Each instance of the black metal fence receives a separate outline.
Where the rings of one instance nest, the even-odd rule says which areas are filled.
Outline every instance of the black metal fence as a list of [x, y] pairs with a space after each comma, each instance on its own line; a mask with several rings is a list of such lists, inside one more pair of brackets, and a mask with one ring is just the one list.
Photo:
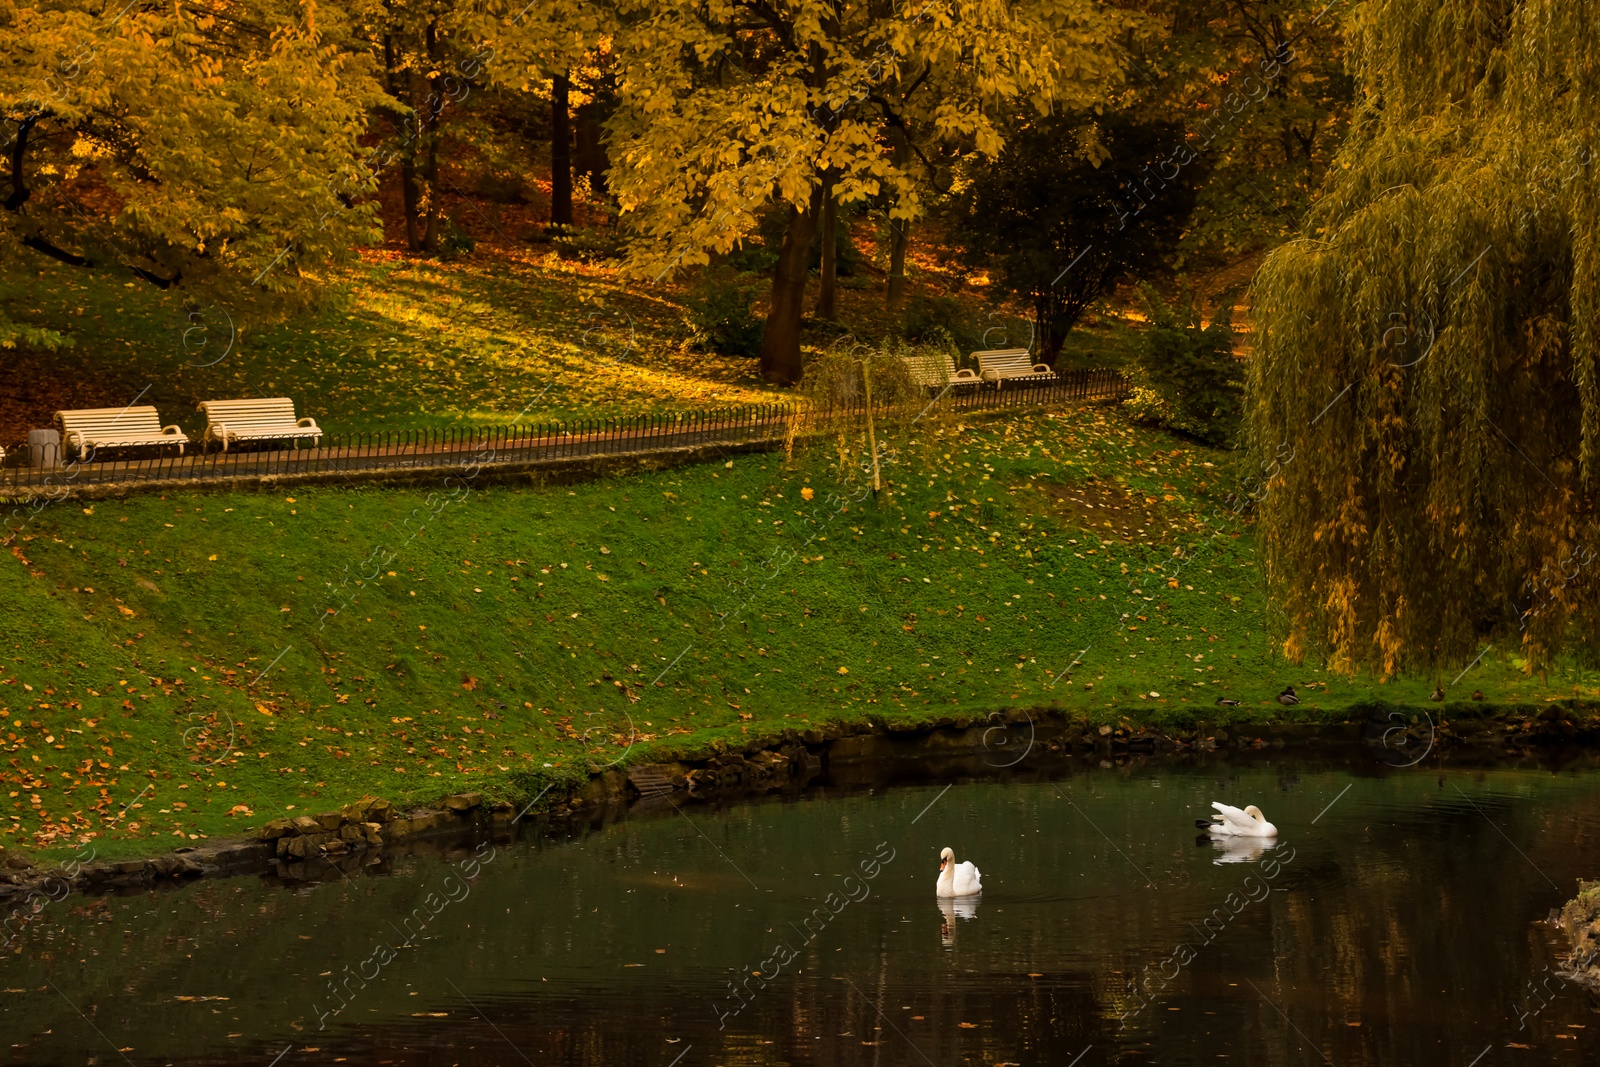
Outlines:
[[[706, 410], [501, 426], [326, 433], [314, 447], [289, 447], [286, 441], [201, 450], [193, 444], [180, 456], [175, 447], [91, 450], [83, 456], [62, 446], [7, 447], [0, 470], [0, 496], [66, 495], [83, 486], [222, 482], [238, 479], [453, 467], [472, 472], [493, 465], [554, 463], [587, 457], [651, 454], [711, 445], [735, 447], [755, 443], [779, 443], [808, 424], [806, 410], [796, 404], [781, 403]], [[1063, 401], [1122, 396], [1129, 386], [1116, 370], [1065, 371], [1055, 382], [954, 387], [938, 395], [930, 391], [928, 411], [978, 411], [1048, 405]]]

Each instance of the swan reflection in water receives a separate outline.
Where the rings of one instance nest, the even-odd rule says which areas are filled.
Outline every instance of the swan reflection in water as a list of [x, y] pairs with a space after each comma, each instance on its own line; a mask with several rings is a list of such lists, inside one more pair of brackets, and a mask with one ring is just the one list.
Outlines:
[[982, 895], [956, 898], [938, 898], [938, 906], [942, 916], [940, 942], [947, 947], [952, 946], [955, 939], [955, 925], [957, 919], [971, 920], [976, 917]]
[[1216, 855], [1213, 861], [1214, 865], [1234, 863], [1254, 863], [1260, 860], [1268, 850], [1276, 847], [1278, 843], [1275, 838], [1223, 837], [1212, 837], [1207, 834], [1197, 835], [1196, 846], [1212, 845]]

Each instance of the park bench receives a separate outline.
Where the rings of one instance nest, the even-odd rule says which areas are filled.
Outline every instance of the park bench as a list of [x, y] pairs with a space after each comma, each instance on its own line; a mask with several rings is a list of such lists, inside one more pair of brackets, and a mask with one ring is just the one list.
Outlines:
[[984, 380], [993, 381], [999, 389], [1005, 381], [1036, 383], [1045, 383], [1057, 381], [1056, 375], [1048, 365], [1031, 363], [1028, 349], [981, 350], [973, 354], [979, 365], [981, 375]]
[[960, 385], [981, 385], [981, 380], [972, 370], [964, 368], [958, 371], [950, 354], [922, 353], [902, 356], [914, 383], [936, 389]]
[[202, 437], [202, 444], [217, 440], [225, 452], [232, 442], [290, 440], [298, 444], [298, 439], [305, 437], [315, 442], [323, 434], [313, 418], [296, 419], [293, 402], [289, 397], [203, 401], [197, 408], [207, 416], [207, 424]]
[[161, 426], [155, 406], [129, 406], [122, 408], [64, 410], [55, 412], [55, 420], [65, 447], [75, 450], [80, 458], [97, 449], [176, 444], [180, 456], [189, 440], [178, 425]]

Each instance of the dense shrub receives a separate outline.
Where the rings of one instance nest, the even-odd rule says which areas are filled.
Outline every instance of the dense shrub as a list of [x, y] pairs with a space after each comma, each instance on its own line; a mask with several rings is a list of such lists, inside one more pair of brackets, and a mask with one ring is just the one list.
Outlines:
[[905, 339], [914, 343], [942, 342], [947, 341], [959, 347], [972, 340], [974, 333], [968, 312], [957, 299], [946, 296], [929, 297], [920, 295], [912, 298], [907, 308], [901, 330]]
[[765, 324], [752, 314], [750, 308], [760, 283], [749, 275], [726, 269], [705, 271], [694, 285], [686, 302], [686, 317], [695, 344], [703, 350], [731, 356], [755, 357], [759, 355]]
[[616, 226], [581, 227], [565, 224], [550, 224], [544, 228], [544, 235], [551, 243], [562, 258], [591, 262], [620, 258], [625, 250], [623, 237]]
[[779, 251], [763, 242], [751, 240], [725, 255], [722, 263], [734, 271], [753, 274], [764, 274], [774, 268], [779, 257]]
[[444, 257], [451, 259], [470, 255], [475, 249], [475, 238], [468, 232], [459, 226], [453, 217], [447, 221], [440, 234], [439, 247]]
[[479, 171], [472, 183], [472, 191], [479, 198], [501, 204], [523, 204], [529, 202], [527, 181], [523, 175], [514, 169], [486, 168]]
[[[1239, 429], [1242, 412], [1242, 366], [1233, 358], [1233, 332], [1226, 312], [1203, 329], [1191, 294], [1185, 294], [1176, 305], [1168, 305], [1147, 285], [1141, 287], [1150, 324], [1138, 346], [1132, 373], [1133, 388], [1125, 408], [1134, 419], [1174, 430], [1216, 445], [1231, 444]], [[1231, 308], [1231, 299], [1224, 299], [1221, 306]]]

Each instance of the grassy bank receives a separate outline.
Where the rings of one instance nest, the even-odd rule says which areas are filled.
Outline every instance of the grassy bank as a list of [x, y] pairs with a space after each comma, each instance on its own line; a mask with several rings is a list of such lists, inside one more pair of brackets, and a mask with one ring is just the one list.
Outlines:
[[[47, 508], [0, 562], [0, 676], [6, 845], [61, 846], [96, 834], [101, 855], [240, 833], [273, 817], [328, 809], [366, 793], [419, 802], [468, 788], [521, 797], [600, 765], [701, 750], [711, 741], [843, 718], [911, 722], [961, 709], [1052, 705], [1103, 722], [1282, 717], [1275, 693], [1294, 682], [1305, 702], [1291, 714], [1315, 720], [1372, 697], [1421, 704], [1437, 679], [1344, 679], [1284, 662], [1273, 643], [1250, 532], [1215, 515], [1234, 478], [1225, 456], [1127, 425], [1108, 407], [977, 422], [927, 421], [886, 468], [892, 488], [876, 501], [857, 483], [841, 483], [831, 454], [765, 455], [572, 487], [455, 487], [431, 491], [315, 490], [151, 496]], [[1491, 653], [1452, 687], [1452, 700], [1480, 688], [1489, 701], [1532, 702], [1554, 695]]]
[[[384, 250], [369, 250], [360, 265], [320, 280], [318, 306], [276, 322], [263, 311], [141, 285], [113, 283], [104, 275], [42, 260], [36, 273], [0, 272], [0, 302], [21, 320], [60, 331], [75, 343], [63, 353], [11, 351], [0, 369], [0, 446], [21, 440], [28, 428], [48, 425], [55, 409], [148, 403], [196, 437], [205, 424], [195, 407], [203, 399], [285, 394], [329, 432], [407, 428], [628, 414], [764, 402], [787, 397], [763, 383], [754, 360], [705, 353], [691, 346], [682, 285], [629, 287], [613, 267], [575, 263], [524, 246], [456, 261], [416, 260]], [[849, 331], [871, 339], [898, 328], [877, 289], [844, 289], [839, 324], [810, 323], [806, 347], [817, 350]], [[1068, 340], [1063, 366], [1113, 365], [1124, 357], [1134, 333], [1119, 319], [1094, 315]], [[940, 304], [972, 345], [985, 328], [1016, 321], [993, 312], [970, 292]], [[988, 338], [999, 345], [1007, 335], [991, 330]]]

